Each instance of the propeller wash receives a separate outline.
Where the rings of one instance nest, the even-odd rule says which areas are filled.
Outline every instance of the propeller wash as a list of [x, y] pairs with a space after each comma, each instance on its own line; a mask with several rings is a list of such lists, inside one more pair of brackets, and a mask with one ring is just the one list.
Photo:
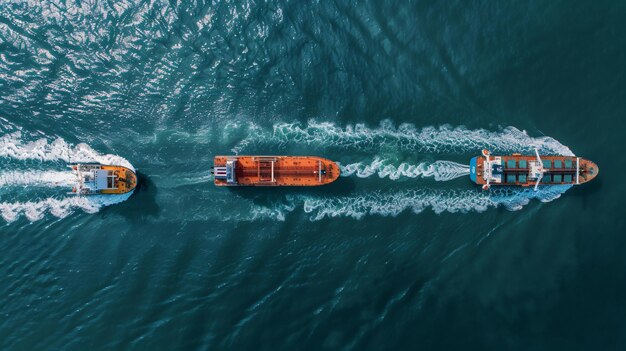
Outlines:
[[[134, 191], [136, 184], [135, 168], [125, 159], [116, 155], [100, 154], [84, 143], [73, 147], [61, 138], [41, 138], [29, 141], [19, 130], [0, 136], [0, 159], [13, 163], [30, 160], [39, 162], [36, 168], [44, 169], [33, 169], [32, 162], [27, 164], [28, 169], [7, 170], [0, 173], [0, 188], [10, 192], [14, 187], [39, 187], [43, 190], [28, 201], [0, 201], [0, 215], [6, 222], [12, 222], [23, 216], [31, 222], [42, 219], [48, 213], [59, 218], [64, 218], [78, 209], [88, 213], [98, 212], [102, 207], [125, 201]], [[54, 188], [64, 188], [65, 192], [59, 194]], [[69, 168], [66, 172], [57, 169]]]

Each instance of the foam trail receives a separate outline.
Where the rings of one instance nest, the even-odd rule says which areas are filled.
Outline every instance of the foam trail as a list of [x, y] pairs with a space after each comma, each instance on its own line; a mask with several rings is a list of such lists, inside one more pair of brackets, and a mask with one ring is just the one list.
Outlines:
[[9, 171], [0, 173], [0, 187], [11, 186], [24, 186], [29, 185], [51, 187], [71, 187], [76, 181], [75, 177], [69, 170], [64, 172], [58, 171]]
[[6, 221], [10, 223], [16, 220], [23, 215], [31, 222], [37, 221], [43, 218], [47, 212], [58, 218], [64, 218], [71, 214], [76, 210], [82, 210], [87, 213], [96, 213], [103, 207], [124, 201], [130, 197], [132, 192], [121, 195], [104, 195], [82, 196], [72, 196], [58, 199], [54, 198], [49, 198], [38, 201], [19, 202], [11, 203], [6, 202], [0, 203], [0, 216]]
[[114, 164], [124, 166], [135, 171], [134, 167], [125, 159], [116, 155], [107, 154], [103, 155], [98, 153], [86, 144], [82, 143], [73, 147], [61, 138], [50, 140], [46, 138], [42, 138], [34, 141], [24, 142], [20, 130], [12, 133], [6, 134], [0, 137], [0, 157], [10, 158], [18, 160], [28, 160], [30, 159], [44, 161], [87, 162], [97, 162], [108, 165]]
[[433, 177], [437, 181], [448, 181], [469, 174], [469, 166], [450, 161], [436, 161], [430, 164], [426, 163], [421, 163], [417, 165], [413, 165], [406, 163], [402, 163], [397, 167], [380, 158], [376, 158], [370, 164], [356, 163], [345, 165], [340, 165], [342, 176], [350, 176], [355, 175], [360, 178], [366, 178], [375, 174], [382, 178], [389, 177], [389, 179], [396, 180], [402, 177], [414, 178], [421, 177]]
[[[17, 130], [4, 135], [0, 136], [0, 157], [18, 160], [27, 160], [77, 162], [97, 162], [108, 165], [121, 165], [135, 171], [134, 167], [125, 159], [119, 156], [107, 154], [103, 155], [98, 153], [86, 144], [79, 144], [73, 147], [61, 138], [52, 139], [42, 138], [32, 141], [25, 141], [21, 131]], [[6, 222], [12, 222], [23, 216], [32, 222], [42, 219], [46, 213], [62, 219], [77, 210], [92, 213], [98, 212], [102, 207], [125, 201], [133, 194], [131, 192], [123, 195], [101, 195], [79, 196], [71, 195], [60, 198], [50, 197], [42, 200], [21, 202], [0, 202], [0, 215]], [[72, 172], [38, 171], [6, 171], [0, 174], [0, 186], [27, 185], [60, 186], [71, 186], [74, 181]]]
[[497, 188], [490, 191], [472, 190], [425, 190], [419, 189], [405, 190], [392, 193], [384, 193], [379, 191], [351, 196], [329, 197], [314, 197], [301, 195], [289, 196], [286, 202], [278, 204], [271, 208], [264, 207], [253, 209], [253, 218], [271, 218], [279, 220], [284, 220], [288, 214], [298, 208], [302, 208], [304, 212], [311, 215], [310, 219], [314, 221], [334, 217], [348, 217], [359, 219], [369, 215], [396, 216], [407, 210], [417, 214], [428, 208], [432, 209], [435, 213], [449, 212], [453, 213], [482, 212], [489, 208], [502, 206], [511, 211], [519, 210], [533, 199], [548, 202], [559, 198], [571, 185], [542, 186], [536, 192], [531, 188]]
[[507, 127], [497, 131], [490, 131], [483, 129], [470, 130], [462, 126], [456, 127], [445, 125], [438, 127], [430, 127], [418, 128], [412, 124], [402, 124], [396, 127], [390, 120], [382, 121], [378, 127], [371, 128], [363, 124], [348, 125], [343, 127], [331, 122], [319, 122], [312, 120], [305, 124], [295, 123], [275, 123], [271, 129], [261, 127], [252, 123], [246, 126], [247, 136], [231, 150], [236, 153], [246, 150], [250, 145], [269, 144], [277, 146], [296, 145], [304, 145], [322, 148], [332, 147], [365, 150], [375, 150], [386, 146], [405, 150], [435, 153], [460, 153], [479, 152], [486, 147], [494, 152], [519, 152], [532, 153], [536, 147], [543, 154], [566, 155], [573, 155], [570, 149], [550, 137], [531, 137], [525, 132], [513, 127]]

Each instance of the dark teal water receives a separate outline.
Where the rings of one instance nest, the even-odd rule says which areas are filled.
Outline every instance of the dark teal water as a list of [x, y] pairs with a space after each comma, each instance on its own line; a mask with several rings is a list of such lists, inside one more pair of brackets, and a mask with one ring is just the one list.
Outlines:
[[[0, 4], [0, 347], [4, 350], [268, 350], [331, 349], [622, 350], [626, 348], [625, 167], [623, 159], [626, 110], [626, 3], [619, 1], [541, 1], [519, 2], [467, 1], [212, 1], [54, 1], [5, 1]], [[591, 183], [572, 188], [541, 188], [538, 192], [507, 189], [483, 193], [470, 183], [464, 165], [485, 146], [495, 152], [571, 153], [597, 161], [601, 175]], [[312, 189], [215, 189], [208, 174], [214, 154], [312, 154], [340, 161], [346, 176], [328, 187]], [[118, 160], [125, 157], [139, 172], [142, 185], [129, 199], [89, 200], [67, 196], [62, 170], [67, 160], [101, 159]]]

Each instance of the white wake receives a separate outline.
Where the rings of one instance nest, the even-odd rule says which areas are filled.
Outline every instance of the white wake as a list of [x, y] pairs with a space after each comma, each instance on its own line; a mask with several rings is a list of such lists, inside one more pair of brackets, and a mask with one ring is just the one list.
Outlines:
[[489, 191], [475, 190], [452, 190], [412, 189], [389, 192], [376, 191], [348, 196], [319, 197], [304, 195], [287, 196], [286, 201], [269, 207], [258, 206], [253, 209], [253, 219], [270, 218], [284, 221], [288, 214], [300, 208], [314, 221], [334, 217], [348, 217], [360, 219], [368, 215], [396, 216], [405, 211], [410, 211], [417, 214], [429, 208], [436, 213], [449, 212], [453, 213], [482, 212], [490, 208], [495, 208], [501, 206], [512, 211], [519, 210], [534, 199], [544, 202], [549, 202], [558, 198], [572, 185], [559, 185], [555, 186], [544, 186], [535, 191], [531, 188], [493, 188]]
[[55, 187], [71, 187], [75, 182], [76, 177], [71, 173], [69, 167], [67, 171], [5, 171], [0, 173], [0, 187], [13, 186], [32, 186]]
[[64, 198], [49, 198], [38, 201], [16, 202], [11, 203], [7, 202], [0, 203], [0, 215], [6, 221], [10, 223], [18, 219], [22, 215], [32, 222], [42, 219], [46, 213], [48, 213], [58, 218], [64, 218], [71, 214], [76, 210], [81, 210], [87, 213], [96, 213], [103, 207], [119, 203], [127, 200], [133, 192], [121, 195], [104, 195], [76, 196], [72, 195]]
[[420, 163], [416, 165], [409, 164], [404, 162], [396, 166], [381, 158], [375, 158], [371, 163], [367, 164], [361, 162], [344, 165], [340, 163], [341, 173], [342, 176], [350, 176], [355, 175], [360, 178], [367, 178], [373, 175], [377, 175], [381, 178], [388, 178], [394, 180], [400, 179], [402, 177], [414, 178], [421, 177], [432, 177], [437, 181], [448, 181], [462, 176], [466, 176], [470, 173], [469, 166], [450, 161], [439, 160], [432, 163]]
[[[100, 154], [86, 144], [70, 145], [61, 138], [52, 139], [42, 138], [31, 141], [25, 141], [20, 130], [0, 137], [0, 158], [19, 160], [38, 160], [44, 162], [52, 161], [73, 162], [98, 162], [102, 164], [121, 165], [134, 171], [134, 167], [125, 159], [116, 155]], [[42, 219], [47, 214], [60, 218], [64, 218], [77, 210], [81, 210], [88, 213], [98, 212], [102, 207], [122, 202], [129, 198], [133, 192], [121, 195], [98, 195], [86, 196], [64, 195], [57, 197], [49, 197], [41, 200], [20, 202], [0, 202], [0, 215], [6, 222], [12, 222], [23, 216], [32, 222]], [[74, 182], [74, 176], [69, 169], [67, 171], [37, 170], [16, 171], [7, 170], [0, 172], [0, 187], [25, 186], [60, 187], [68, 187], [69, 192]]]
[[134, 167], [124, 158], [116, 155], [108, 154], [101, 154], [92, 149], [89, 145], [83, 143], [72, 146], [61, 138], [52, 139], [42, 138], [32, 141], [23, 141], [22, 133], [18, 131], [0, 137], [0, 157], [22, 160], [57, 161], [72, 162], [97, 162], [108, 165], [118, 165], [123, 166], [135, 171]]
[[331, 147], [364, 150], [376, 150], [382, 147], [390, 147], [398, 149], [432, 153], [463, 153], [478, 152], [485, 148], [495, 152], [521, 152], [532, 153], [536, 147], [542, 154], [561, 155], [573, 155], [571, 150], [551, 137], [531, 137], [526, 132], [513, 127], [507, 127], [495, 132], [483, 129], [468, 129], [462, 126], [455, 127], [448, 125], [419, 128], [412, 124], [405, 123], [398, 126], [388, 120], [382, 121], [378, 127], [369, 127], [363, 124], [340, 126], [333, 122], [319, 122], [312, 120], [305, 124], [297, 123], [276, 123], [270, 128], [265, 128], [253, 123], [242, 125], [230, 126], [230, 129], [244, 129], [246, 136], [231, 150], [236, 153], [248, 150], [253, 146], [268, 144], [278, 147], [289, 145], [304, 145], [321, 148]]

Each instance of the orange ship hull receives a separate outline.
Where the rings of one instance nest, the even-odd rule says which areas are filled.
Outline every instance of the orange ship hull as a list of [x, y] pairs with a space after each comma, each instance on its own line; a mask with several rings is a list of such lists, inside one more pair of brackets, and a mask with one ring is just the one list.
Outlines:
[[72, 192], [78, 195], [109, 195], [124, 194], [133, 191], [137, 184], [137, 177], [135, 172], [123, 166], [109, 165], [105, 165], [97, 163], [74, 163], [68, 165], [75, 173], [77, 177], [76, 185], [73, 187]]
[[340, 174], [340, 170], [337, 164], [327, 159], [313, 156], [215, 156], [213, 172], [215, 185], [220, 186], [316, 186], [328, 184], [336, 180]]

